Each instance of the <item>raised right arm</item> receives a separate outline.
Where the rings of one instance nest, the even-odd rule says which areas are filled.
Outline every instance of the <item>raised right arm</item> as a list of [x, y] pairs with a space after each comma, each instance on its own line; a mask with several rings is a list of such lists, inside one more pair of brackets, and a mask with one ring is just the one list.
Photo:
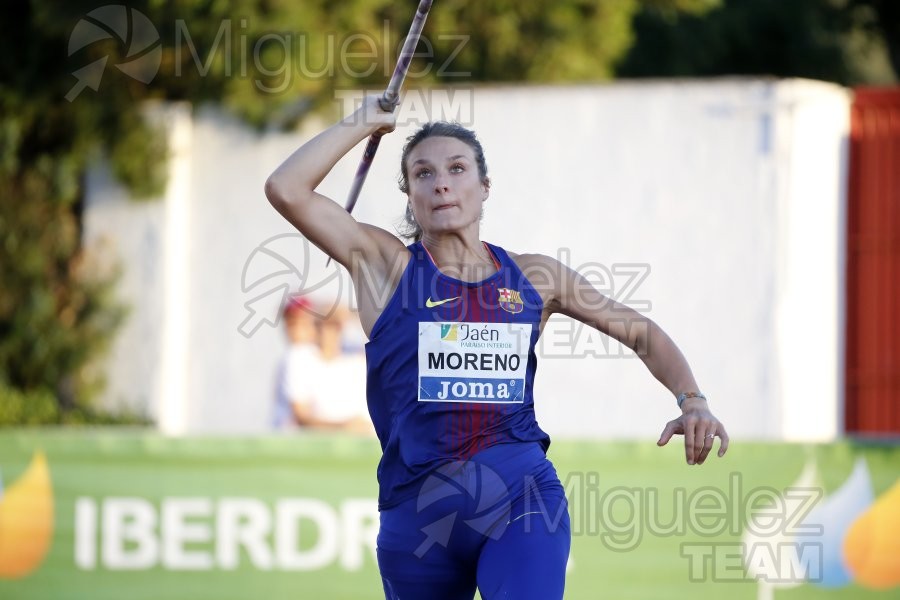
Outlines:
[[355, 269], [364, 268], [386, 271], [386, 266], [403, 244], [389, 232], [357, 222], [342, 206], [315, 191], [317, 187], [340, 159], [358, 143], [376, 132], [387, 133], [394, 129], [396, 116], [381, 109], [376, 96], [366, 97], [360, 109], [307, 142], [296, 151], [275, 170], [265, 183], [265, 194], [276, 210], [314, 244], [353, 273]]
[[272, 205], [309, 240], [348, 270], [355, 286], [360, 322], [368, 335], [399, 280], [408, 259], [408, 252], [402, 242], [388, 231], [356, 221], [344, 208], [329, 198], [316, 192], [316, 188], [339, 160], [358, 143], [376, 132], [387, 133], [394, 129], [396, 116], [381, 109], [376, 96], [366, 98], [360, 109], [303, 145], [273, 172], [265, 183], [265, 193]]

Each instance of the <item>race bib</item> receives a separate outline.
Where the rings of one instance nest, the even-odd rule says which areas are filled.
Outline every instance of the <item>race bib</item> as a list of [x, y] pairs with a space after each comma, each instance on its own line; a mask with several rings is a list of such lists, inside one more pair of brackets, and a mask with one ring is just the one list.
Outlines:
[[526, 372], [532, 327], [531, 323], [459, 323], [419, 322], [418, 352], [418, 401], [432, 402], [523, 403], [525, 395]]

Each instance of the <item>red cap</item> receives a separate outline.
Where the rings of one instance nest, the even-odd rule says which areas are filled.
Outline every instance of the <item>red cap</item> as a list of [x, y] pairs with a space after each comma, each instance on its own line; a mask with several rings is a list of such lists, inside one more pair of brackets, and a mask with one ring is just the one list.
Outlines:
[[308, 298], [300, 296], [289, 296], [283, 308], [283, 315], [286, 317], [301, 313], [309, 313], [313, 307], [312, 303]]

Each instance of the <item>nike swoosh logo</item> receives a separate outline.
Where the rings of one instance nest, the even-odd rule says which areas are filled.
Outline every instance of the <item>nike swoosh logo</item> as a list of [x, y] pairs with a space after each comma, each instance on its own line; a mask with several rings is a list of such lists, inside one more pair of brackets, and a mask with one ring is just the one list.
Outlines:
[[426, 300], [425, 306], [428, 308], [432, 308], [443, 304], [460, 298], [460, 296], [450, 298], [434, 301], [432, 301], [430, 297]]

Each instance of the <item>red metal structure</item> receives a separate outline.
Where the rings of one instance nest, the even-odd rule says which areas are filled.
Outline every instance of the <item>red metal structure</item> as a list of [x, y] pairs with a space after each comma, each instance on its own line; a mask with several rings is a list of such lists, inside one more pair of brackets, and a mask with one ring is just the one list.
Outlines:
[[851, 117], [851, 127], [848, 201], [846, 359], [845, 429], [848, 434], [886, 436], [900, 436], [900, 88], [864, 88], [856, 90]]

